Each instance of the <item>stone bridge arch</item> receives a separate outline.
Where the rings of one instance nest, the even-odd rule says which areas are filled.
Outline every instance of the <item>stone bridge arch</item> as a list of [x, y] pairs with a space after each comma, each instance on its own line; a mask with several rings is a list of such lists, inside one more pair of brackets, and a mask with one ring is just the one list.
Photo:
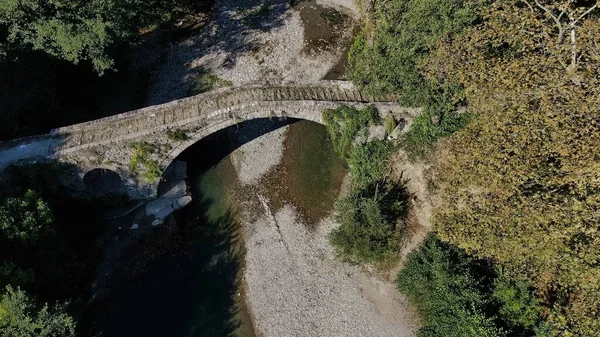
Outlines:
[[[151, 198], [156, 196], [158, 181], [148, 181], [143, 174], [135, 174], [130, 168], [131, 159], [134, 155], [136, 146], [146, 144], [152, 148], [148, 158], [163, 170], [180, 154], [190, 146], [208, 135], [240, 122], [257, 118], [285, 117], [309, 120], [322, 124], [322, 110], [345, 104], [361, 108], [368, 105], [376, 105], [382, 113], [393, 112], [397, 116], [403, 116], [409, 122], [421, 110], [400, 107], [392, 96], [381, 96], [365, 95], [349, 82], [341, 81], [320, 81], [306, 84], [255, 84], [225, 88], [195, 96], [83, 123], [55, 129], [48, 135], [39, 136], [49, 145], [45, 156], [76, 164], [81, 168], [82, 176], [94, 169], [106, 169], [117, 173], [123, 181], [126, 193], [136, 198]], [[171, 132], [176, 131], [185, 133], [186, 139], [174, 139]]]

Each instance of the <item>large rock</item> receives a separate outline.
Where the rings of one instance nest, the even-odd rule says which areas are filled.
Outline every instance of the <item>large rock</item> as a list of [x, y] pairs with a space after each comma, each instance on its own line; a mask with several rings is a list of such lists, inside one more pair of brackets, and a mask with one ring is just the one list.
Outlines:
[[388, 137], [389, 139], [393, 140], [397, 140], [404, 131], [405, 133], [406, 121], [407, 120], [401, 119], [396, 127], [390, 134]]
[[164, 198], [160, 198], [147, 203], [145, 209], [147, 214], [155, 218], [155, 219], [151, 224], [156, 225], [162, 223], [166, 217], [173, 213], [173, 212], [186, 206], [192, 201], [192, 197], [188, 195], [183, 196]]
[[368, 133], [367, 142], [369, 142], [375, 140], [384, 140], [385, 138], [386, 131], [384, 126], [382, 125], [373, 125], [368, 128]]

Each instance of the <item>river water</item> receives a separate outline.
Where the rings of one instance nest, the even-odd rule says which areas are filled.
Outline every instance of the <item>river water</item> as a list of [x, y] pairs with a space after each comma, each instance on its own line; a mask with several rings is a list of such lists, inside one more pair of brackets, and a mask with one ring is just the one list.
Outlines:
[[[187, 161], [190, 187], [194, 199], [191, 205], [175, 216], [184, 243], [177, 252], [150, 264], [145, 272], [115, 289], [110, 297], [110, 312], [102, 325], [103, 336], [115, 337], [120, 336], [235, 336], [240, 337], [255, 336], [250, 313], [246, 306], [243, 277], [244, 267], [244, 241], [239, 219], [239, 194], [250, 189], [259, 189], [268, 194], [275, 208], [288, 204], [296, 206], [308, 224], [315, 223], [331, 211], [346, 171], [343, 163], [336, 156], [324, 126], [309, 121], [271, 120], [266, 119], [246, 122], [217, 133], [197, 143], [182, 154], [179, 159]], [[285, 126], [282, 161], [253, 185], [241, 186], [232, 159], [235, 149], [249, 140], [261, 142], [260, 134], [267, 133]]]

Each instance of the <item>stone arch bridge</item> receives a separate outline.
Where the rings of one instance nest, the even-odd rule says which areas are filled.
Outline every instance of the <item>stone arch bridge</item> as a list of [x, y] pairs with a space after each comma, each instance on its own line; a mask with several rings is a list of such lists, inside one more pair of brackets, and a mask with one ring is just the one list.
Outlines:
[[[393, 96], [373, 96], [362, 93], [348, 81], [320, 81], [305, 84], [256, 84], [225, 88], [178, 100], [87, 122], [54, 129], [49, 134], [0, 143], [0, 170], [11, 163], [37, 160], [41, 157], [54, 159], [78, 165], [82, 176], [93, 169], [107, 169], [117, 173], [125, 185], [126, 193], [133, 197], [151, 198], [156, 196], [158, 181], [149, 182], [142, 174], [132, 172], [129, 166], [136, 144], [143, 142], [151, 146], [151, 160], [164, 171], [181, 152], [199, 140], [215, 132], [240, 122], [256, 118], [296, 118], [322, 123], [322, 110], [344, 104], [360, 108], [369, 105], [375, 105], [382, 115], [393, 113], [395, 117], [404, 119], [406, 128], [420, 109], [400, 108]], [[175, 130], [186, 134], [177, 141], [168, 135]]]

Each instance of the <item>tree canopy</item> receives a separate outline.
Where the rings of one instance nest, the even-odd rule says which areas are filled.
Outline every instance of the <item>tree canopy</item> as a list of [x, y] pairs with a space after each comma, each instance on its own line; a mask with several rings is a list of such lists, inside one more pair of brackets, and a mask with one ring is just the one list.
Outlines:
[[46, 304], [40, 307], [36, 305], [34, 300], [28, 296], [25, 292], [18, 288], [14, 290], [11, 286], [7, 286], [0, 300], [0, 337], [71, 337], [75, 336], [75, 323], [72, 317], [66, 313], [65, 305], [57, 305], [51, 308]]
[[76, 63], [85, 60], [90, 61], [97, 72], [101, 73], [114, 66], [114, 55], [112, 51], [117, 44], [125, 42], [139, 34], [141, 28], [168, 20], [180, 9], [191, 5], [185, 0], [150, 0], [146, 1], [132, 0], [91, 0], [87, 1], [77, 0], [1, 0], [0, 5], [0, 57], [11, 59], [15, 51], [39, 50], [54, 57]]
[[28, 190], [22, 198], [7, 198], [2, 206], [0, 206], [0, 234], [10, 240], [13, 240], [28, 244], [35, 243], [39, 238], [41, 233], [47, 230], [53, 219], [52, 214], [48, 206], [42, 199], [38, 197], [34, 191]]
[[533, 280], [539, 295], [550, 308], [547, 314], [551, 323], [566, 336], [590, 336], [600, 331], [600, 313], [597, 308], [600, 297], [600, 235], [598, 231], [598, 210], [600, 206], [600, 160], [597, 153], [600, 142], [600, 72], [600, 24], [597, 3], [568, 1], [507, 1], [494, 1], [483, 7], [482, 22], [459, 37], [445, 36], [424, 63], [428, 78], [437, 84], [455, 80], [463, 85], [470, 110], [478, 117], [442, 147], [435, 181], [441, 195], [441, 202], [435, 213], [435, 221], [443, 239], [456, 243], [470, 252], [497, 262], [511, 275]]

